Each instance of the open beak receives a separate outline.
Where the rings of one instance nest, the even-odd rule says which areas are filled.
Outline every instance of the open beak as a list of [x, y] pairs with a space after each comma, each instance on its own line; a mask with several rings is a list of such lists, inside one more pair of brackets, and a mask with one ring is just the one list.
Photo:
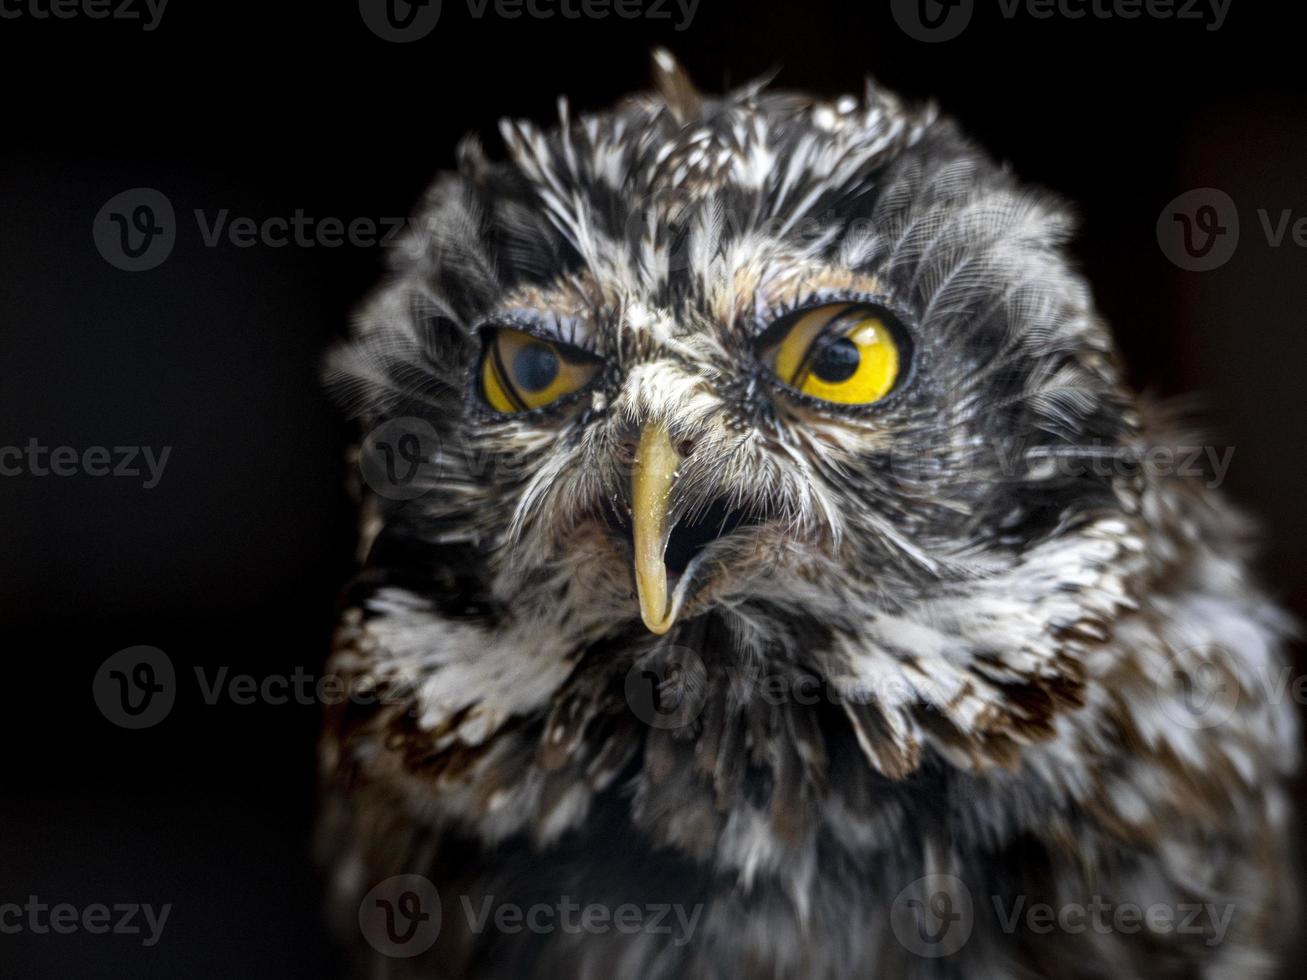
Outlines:
[[633, 529], [635, 576], [642, 619], [649, 630], [658, 635], [666, 634], [676, 617], [672, 609], [665, 556], [670, 530], [668, 516], [672, 486], [681, 461], [666, 429], [660, 425], [648, 425], [641, 432], [632, 473], [631, 510]]

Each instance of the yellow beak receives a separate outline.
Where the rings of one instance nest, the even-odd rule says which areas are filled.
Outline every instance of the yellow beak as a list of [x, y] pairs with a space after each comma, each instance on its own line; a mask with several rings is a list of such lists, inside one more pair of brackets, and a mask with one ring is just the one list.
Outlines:
[[631, 506], [633, 529], [635, 575], [642, 618], [650, 632], [661, 635], [670, 629], [675, 618], [669, 596], [668, 577], [664, 559], [669, 534], [668, 517], [671, 490], [681, 460], [665, 428], [659, 425], [649, 425], [642, 431], [633, 468]]

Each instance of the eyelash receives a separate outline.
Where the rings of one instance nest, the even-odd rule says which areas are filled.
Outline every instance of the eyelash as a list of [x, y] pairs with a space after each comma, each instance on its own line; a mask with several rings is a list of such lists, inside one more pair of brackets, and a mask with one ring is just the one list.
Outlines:
[[596, 348], [594, 334], [586, 332], [580, 335], [579, 318], [570, 318], [506, 314], [485, 319], [476, 323], [470, 332], [482, 340], [496, 329], [505, 328], [519, 331], [547, 343], [573, 348], [598, 358], [602, 356]]

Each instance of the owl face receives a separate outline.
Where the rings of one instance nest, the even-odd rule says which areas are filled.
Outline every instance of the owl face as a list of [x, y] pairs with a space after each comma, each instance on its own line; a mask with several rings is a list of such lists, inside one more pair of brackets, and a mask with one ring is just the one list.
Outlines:
[[[909, 314], [867, 277], [779, 258], [782, 281], [741, 296], [711, 291], [716, 281], [736, 281], [742, 269], [707, 271], [680, 296], [614, 294], [611, 305], [590, 309], [562, 290], [536, 291], [493, 312], [477, 328], [480, 347], [466, 397], [479, 438], [497, 458], [525, 451], [526, 477], [518, 488], [503, 488], [518, 504], [506, 520], [507, 561], [524, 552], [545, 568], [566, 560], [578, 538], [597, 542], [590, 564], [578, 570], [584, 581], [617, 583], [619, 592], [634, 593], [640, 619], [656, 635], [713, 604], [745, 601], [769, 590], [784, 598], [792, 576], [820, 560], [843, 562], [858, 545], [871, 546], [889, 513], [865, 507], [851, 513], [841, 501], [856, 490], [861, 459], [893, 452], [893, 433], [911, 427], [915, 340]], [[573, 288], [583, 296], [613, 291], [592, 279]], [[564, 325], [549, 311], [572, 310]]]
[[658, 58], [659, 94], [630, 100], [609, 114], [572, 119], [565, 106], [556, 129], [505, 123], [508, 162], [492, 163], [470, 142], [460, 152], [460, 173], [439, 181], [388, 285], [362, 317], [358, 341], [335, 360], [336, 372], [372, 420], [416, 414], [441, 434], [427, 494], [400, 507], [381, 502], [379, 547], [445, 570], [435, 592], [484, 598], [486, 617], [507, 615], [580, 643], [616, 633], [666, 635], [714, 612], [800, 658], [854, 636], [867, 643], [869, 621], [911, 616], [982, 581], [1014, 576], [1041, 542], [1116, 505], [1110, 479], [1040, 465], [1060, 453], [1123, 442], [1133, 424], [1105, 335], [1061, 249], [1069, 224], [1054, 202], [1029, 194], [927, 110], [911, 111], [870, 84], [863, 98], [821, 102], [749, 88], [717, 100], [699, 96], [672, 61]]

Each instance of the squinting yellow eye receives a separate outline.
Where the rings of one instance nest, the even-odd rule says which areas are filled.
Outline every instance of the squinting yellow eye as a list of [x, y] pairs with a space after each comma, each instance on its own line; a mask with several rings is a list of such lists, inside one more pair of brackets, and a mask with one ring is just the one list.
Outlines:
[[763, 353], [777, 378], [801, 393], [833, 403], [849, 405], [866, 405], [878, 401], [893, 389], [901, 368], [899, 347], [891, 330], [876, 311], [853, 304], [830, 304], [809, 311], [798, 317], [775, 345]]
[[580, 351], [565, 345], [549, 343], [522, 331], [509, 328], [497, 328], [488, 337], [482, 360], [480, 374], [483, 396], [490, 406], [500, 413], [516, 413], [542, 407], [578, 390], [593, 379], [599, 368], [599, 362]]

